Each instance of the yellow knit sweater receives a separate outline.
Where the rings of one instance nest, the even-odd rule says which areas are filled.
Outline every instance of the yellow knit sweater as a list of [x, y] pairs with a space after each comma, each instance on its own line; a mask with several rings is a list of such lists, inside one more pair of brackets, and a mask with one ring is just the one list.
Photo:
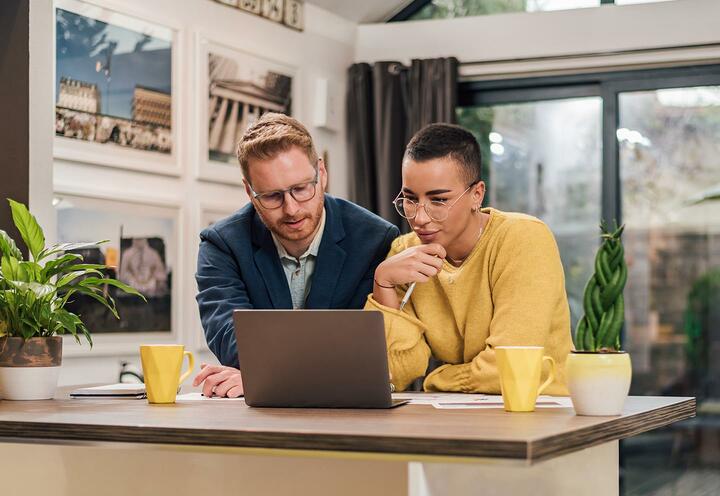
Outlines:
[[[430, 354], [443, 363], [424, 378], [425, 391], [448, 391], [499, 394], [500, 388], [494, 346], [511, 345], [544, 346], [546, 355], [553, 357], [557, 364], [558, 373], [556, 379], [546, 390], [546, 394], [567, 395], [564, 367], [566, 358], [572, 347], [569, 310], [564, 284], [564, 276], [557, 245], [549, 228], [541, 221], [528, 215], [503, 212], [489, 208], [482, 211], [491, 216], [480, 239], [462, 265], [457, 268], [445, 261], [439, 274], [426, 283], [418, 283], [402, 312], [382, 305], [369, 296], [365, 309], [382, 311], [384, 315], [390, 371], [396, 388], [403, 391], [415, 379], [425, 375]], [[412, 233], [396, 238], [387, 257], [421, 243], [416, 235]], [[398, 287], [398, 294], [402, 297], [407, 287]], [[547, 376], [547, 370], [543, 370], [543, 381]]]

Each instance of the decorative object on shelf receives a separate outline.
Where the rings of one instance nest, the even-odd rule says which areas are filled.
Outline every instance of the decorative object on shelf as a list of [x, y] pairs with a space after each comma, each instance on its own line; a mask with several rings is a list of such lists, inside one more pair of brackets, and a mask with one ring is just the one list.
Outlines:
[[58, 242], [68, 243], [98, 239], [110, 240], [104, 246], [78, 250], [88, 262], [106, 265], [108, 275], [136, 288], [147, 298], [147, 304], [109, 287], [109, 295], [114, 298], [121, 317], [118, 321], [107, 309], [95, 305], [91, 298], [81, 295], [68, 305], [72, 311], [83, 316], [86, 325], [97, 335], [125, 333], [154, 333], [147, 339], [156, 339], [158, 333], [169, 333], [179, 325], [176, 276], [178, 250], [176, 210], [148, 204], [83, 197], [84, 196], [60, 195], [56, 206], [58, 231], [57, 236]]
[[567, 360], [566, 371], [570, 393], [576, 413], [580, 415], [620, 415], [629, 391], [632, 373], [630, 355], [621, 350], [620, 334], [624, 321], [624, 299], [623, 292], [627, 278], [627, 269], [621, 237], [625, 226], [617, 227], [611, 232], [601, 223], [602, 243], [595, 257], [595, 271], [586, 285], [583, 304], [585, 313], [578, 323], [575, 335], [576, 351], [571, 352]]
[[201, 139], [198, 178], [220, 182], [240, 184], [242, 178], [235, 154], [237, 144], [244, 132], [262, 115], [270, 111], [292, 115], [294, 69], [199, 37], [198, 42], [198, 89], [204, 93], [198, 99], [198, 134]]
[[218, 3], [239, 9], [245, 12], [250, 13], [299, 31], [302, 31], [304, 26], [304, 3], [300, 0], [214, 0]]
[[71, 244], [57, 244], [46, 248], [43, 230], [23, 204], [9, 200], [14, 223], [29, 253], [29, 259], [25, 260], [13, 239], [4, 231], [0, 230], [1, 273], [0, 278], [0, 398], [19, 400], [46, 399], [54, 397], [62, 356], [62, 334], [71, 334], [80, 344], [82, 335], [92, 345], [91, 335], [85, 321], [68, 308], [69, 302], [77, 296], [84, 295], [105, 308], [115, 317], [119, 319], [115, 301], [108, 293], [108, 287], [113, 287], [125, 293], [145, 299], [137, 290], [105, 274], [106, 265], [87, 263], [81, 254], [72, 252], [79, 249], [96, 248], [106, 241]]
[[56, 66], [55, 139], [55, 154], [57, 158], [166, 173], [176, 173], [175, 132], [175, 102], [173, 97], [174, 43], [175, 33], [172, 29], [76, 0], [57, 0], [56, 5], [56, 32], [55, 60]]

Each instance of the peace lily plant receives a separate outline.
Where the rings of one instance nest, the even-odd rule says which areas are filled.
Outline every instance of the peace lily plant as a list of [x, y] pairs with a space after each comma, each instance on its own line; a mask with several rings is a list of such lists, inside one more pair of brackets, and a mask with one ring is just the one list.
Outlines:
[[115, 317], [119, 318], [114, 300], [107, 291], [107, 286], [113, 286], [124, 292], [145, 299], [137, 290], [115, 279], [106, 277], [103, 272], [105, 265], [84, 263], [82, 255], [70, 251], [99, 246], [106, 242], [56, 244], [50, 247], [45, 247], [45, 236], [36, 219], [23, 204], [9, 199], [13, 221], [27, 249], [30, 258], [26, 260], [15, 242], [4, 230], [0, 231], [0, 397], [7, 399], [39, 399], [52, 398], [55, 393], [62, 355], [62, 334], [70, 334], [80, 343], [83, 336], [92, 347], [91, 333], [78, 315], [65, 308], [75, 295], [85, 295], [105, 306]]
[[624, 249], [621, 238], [625, 226], [617, 227], [611, 232], [603, 222], [601, 226], [602, 243], [595, 257], [595, 270], [586, 286], [583, 299], [584, 315], [578, 323], [575, 335], [575, 350], [568, 356], [567, 369], [568, 385], [575, 410], [579, 415], [620, 415], [629, 391], [631, 379], [631, 364], [629, 355], [621, 349], [620, 334], [624, 321], [624, 289], [627, 279], [627, 268], [624, 257]]

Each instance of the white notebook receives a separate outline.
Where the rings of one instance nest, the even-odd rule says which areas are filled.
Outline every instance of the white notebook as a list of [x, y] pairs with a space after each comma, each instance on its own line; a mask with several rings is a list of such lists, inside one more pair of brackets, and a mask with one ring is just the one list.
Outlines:
[[136, 383], [119, 383], [115, 384], [105, 385], [100, 386], [79, 388], [74, 390], [70, 393], [70, 397], [75, 398], [96, 398], [100, 397], [107, 398], [131, 398], [142, 399], [146, 397], [145, 385]]

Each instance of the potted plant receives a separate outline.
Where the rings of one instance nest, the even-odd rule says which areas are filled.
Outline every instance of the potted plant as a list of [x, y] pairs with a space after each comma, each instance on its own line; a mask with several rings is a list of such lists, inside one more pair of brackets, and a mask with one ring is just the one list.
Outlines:
[[100, 245], [106, 242], [59, 244], [46, 248], [43, 230], [23, 204], [10, 200], [13, 221], [27, 249], [30, 258], [26, 261], [13, 239], [4, 231], [0, 231], [0, 399], [46, 399], [54, 397], [62, 358], [62, 334], [69, 333], [80, 343], [83, 335], [92, 347], [91, 335], [79, 316], [65, 308], [75, 295], [86, 295], [104, 306], [119, 319], [114, 300], [107, 292], [107, 286], [113, 286], [124, 292], [144, 298], [139, 292], [117, 280], [104, 276], [105, 265], [84, 263], [82, 256], [70, 251]]
[[627, 269], [621, 237], [625, 226], [617, 227], [611, 233], [603, 222], [600, 226], [603, 240], [595, 258], [594, 273], [586, 285], [583, 301], [584, 315], [578, 323], [575, 335], [575, 351], [571, 352], [567, 361], [566, 370], [569, 390], [576, 413], [580, 415], [620, 415], [629, 391], [632, 373], [630, 355], [621, 350], [620, 334], [624, 321], [624, 301], [623, 292], [627, 278]]

